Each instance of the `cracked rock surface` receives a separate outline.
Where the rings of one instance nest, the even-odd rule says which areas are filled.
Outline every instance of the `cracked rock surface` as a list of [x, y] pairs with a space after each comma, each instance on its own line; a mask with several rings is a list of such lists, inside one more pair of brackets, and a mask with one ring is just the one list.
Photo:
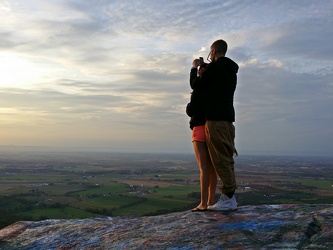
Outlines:
[[140, 217], [102, 217], [85, 219], [65, 220], [46, 220], [37, 222], [21, 221], [0, 230], [0, 249], [16, 249], [20, 250], [37, 249], [159, 249], [180, 250], [186, 249], [190, 250], [201, 249], [332, 249], [333, 239], [333, 205], [272, 205], [242, 206], [236, 211], [227, 213], [217, 212], [196, 212], [186, 211], [156, 216]]

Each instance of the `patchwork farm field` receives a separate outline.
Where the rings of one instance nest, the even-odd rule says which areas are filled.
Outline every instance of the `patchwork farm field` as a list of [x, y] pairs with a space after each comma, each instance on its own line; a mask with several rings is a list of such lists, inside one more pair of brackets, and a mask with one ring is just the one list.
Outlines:
[[[154, 215], [190, 209], [198, 204], [200, 198], [199, 187], [199, 172], [194, 155], [142, 154], [92, 153], [72, 153], [0, 152], [0, 214], [1, 212], [0, 229], [18, 220], [64, 219], [92, 217], [97, 216], [141, 216]], [[241, 156], [236, 159], [236, 169], [238, 188], [236, 194], [239, 205], [291, 203], [333, 203], [333, 158], [310, 158], [265, 156]], [[217, 189], [216, 200], [219, 192]]]

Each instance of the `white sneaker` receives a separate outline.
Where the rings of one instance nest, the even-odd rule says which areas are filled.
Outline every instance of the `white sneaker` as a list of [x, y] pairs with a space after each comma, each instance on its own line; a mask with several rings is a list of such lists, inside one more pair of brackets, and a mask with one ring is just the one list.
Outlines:
[[232, 211], [237, 210], [237, 205], [238, 205], [236, 201], [235, 196], [232, 196], [232, 198], [230, 198], [227, 196], [223, 194], [221, 194], [221, 196], [218, 202], [210, 207], [209, 205], [207, 209], [213, 211]]

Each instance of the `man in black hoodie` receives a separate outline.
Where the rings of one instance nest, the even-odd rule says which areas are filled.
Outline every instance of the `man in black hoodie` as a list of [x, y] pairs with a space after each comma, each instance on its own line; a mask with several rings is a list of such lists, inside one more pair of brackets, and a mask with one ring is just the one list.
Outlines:
[[237, 209], [237, 203], [234, 194], [237, 187], [235, 178], [234, 167], [234, 161], [233, 157], [236, 152], [234, 143], [235, 135], [235, 128], [233, 124], [235, 120], [235, 113], [233, 103], [237, 80], [238, 65], [232, 60], [226, 57], [227, 47], [227, 43], [223, 40], [217, 40], [211, 45], [210, 52], [210, 58], [211, 62], [197, 78], [191, 71], [191, 86], [193, 89], [200, 86], [203, 92], [202, 104], [206, 120], [205, 128], [207, 145], [211, 158], [217, 174], [221, 180], [221, 197], [217, 203], [208, 207], [209, 210], [222, 211], [231, 211]]

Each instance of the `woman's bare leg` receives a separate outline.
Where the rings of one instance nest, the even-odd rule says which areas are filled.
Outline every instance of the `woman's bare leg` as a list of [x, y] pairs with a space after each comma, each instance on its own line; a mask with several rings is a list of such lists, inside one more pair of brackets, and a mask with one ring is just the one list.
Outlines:
[[[193, 141], [193, 146], [200, 172], [200, 182], [201, 200], [200, 204], [197, 207], [201, 209], [207, 209], [208, 200], [210, 202], [211, 202], [212, 201], [207, 199], [215, 199], [211, 197], [212, 195], [212, 191], [210, 190], [214, 189], [214, 195], [215, 197], [216, 181], [215, 179], [215, 189], [214, 186], [214, 178], [211, 169], [215, 171], [211, 162], [207, 147], [205, 142], [203, 142]], [[211, 180], [213, 181], [211, 186]], [[215, 174], [215, 178], [216, 180], [216, 176]]]

